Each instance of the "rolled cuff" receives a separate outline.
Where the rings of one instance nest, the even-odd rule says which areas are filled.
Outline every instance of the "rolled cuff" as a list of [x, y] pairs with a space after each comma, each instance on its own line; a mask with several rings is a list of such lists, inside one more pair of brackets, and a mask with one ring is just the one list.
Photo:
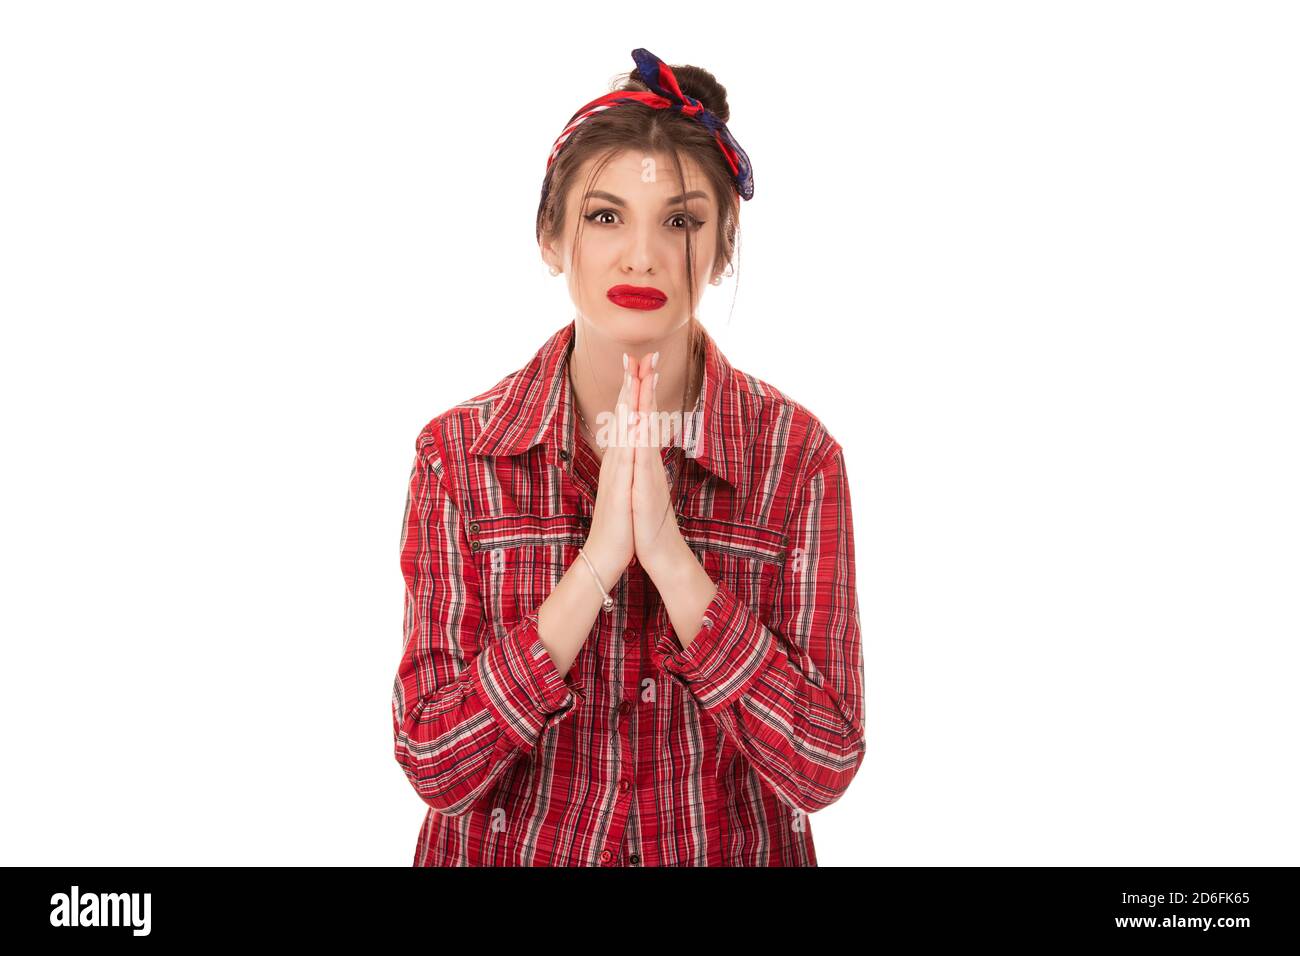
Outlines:
[[568, 714], [579, 700], [585, 700], [584, 682], [562, 676], [539, 637], [536, 613], [528, 616], [502, 639], [490, 643], [477, 657], [479, 691], [486, 707], [516, 744], [526, 749], [534, 748], [543, 730]]
[[704, 612], [701, 628], [684, 651], [670, 624], [666, 633], [657, 638], [654, 655], [658, 666], [683, 681], [690, 689], [702, 708], [707, 711], [727, 706], [748, 691], [764, 669], [772, 665], [781, 653], [771, 633], [752, 610], [741, 602], [725, 584], [718, 581], [716, 594]]

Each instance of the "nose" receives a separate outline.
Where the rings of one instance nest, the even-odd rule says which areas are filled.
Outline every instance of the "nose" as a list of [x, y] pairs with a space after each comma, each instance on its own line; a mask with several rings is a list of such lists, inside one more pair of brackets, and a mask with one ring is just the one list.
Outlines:
[[654, 246], [653, 227], [646, 224], [627, 230], [628, 241], [623, 256], [623, 270], [634, 274], [645, 273], [652, 273], [657, 264]]

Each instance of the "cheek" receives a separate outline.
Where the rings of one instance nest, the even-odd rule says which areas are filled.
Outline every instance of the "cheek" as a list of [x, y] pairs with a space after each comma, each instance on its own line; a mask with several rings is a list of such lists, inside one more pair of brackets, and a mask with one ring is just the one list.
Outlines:
[[697, 273], [704, 273], [705, 282], [711, 275], [711, 271], [717, 250], [717, 244], [716, 239], [707, 225], [704, 230], [696, 233], [694, 241], [694, 261]]
[[[588, 226], [570, 257], [572, 262], [576, 260], [579, 272], [586, 266], [589, 275], [607, 267], [609, 261], [621, 255], [621, 249], [613, 233]], [[579, 275], [578, 280], [583, 282], [583, 276]]]

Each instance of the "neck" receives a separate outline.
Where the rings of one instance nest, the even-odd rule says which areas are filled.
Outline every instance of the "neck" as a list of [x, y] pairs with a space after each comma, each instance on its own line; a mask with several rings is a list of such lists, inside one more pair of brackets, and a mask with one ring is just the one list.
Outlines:
[[[613, 413], [622, 384], [622, 355], [626, 352], [630, 363], [638, 362], [645, 356], [659, 351], [659, 357], [654, 371], [659, 373], [659, 384], [655, 391], [657, 407], [660, 412], [680, 412], [694, 408], [702, 383], [702, 369], [689, 367], [690, 325], [685, 324], [659, 339], [638, 338], [631, 340], [607, 336], [579, 317], [575, 321], [575, 332], [568, 361], [570, 377], [578, 409], [592, 432], [584, 437], [591, 443], [601, 430], [601, 412]], [[683, 399], [683, 393], [687, 386], [688, 372], [690, 380], [690, 394]], [[580, 432], [584, 430], [580, 420], [578, 426]]]

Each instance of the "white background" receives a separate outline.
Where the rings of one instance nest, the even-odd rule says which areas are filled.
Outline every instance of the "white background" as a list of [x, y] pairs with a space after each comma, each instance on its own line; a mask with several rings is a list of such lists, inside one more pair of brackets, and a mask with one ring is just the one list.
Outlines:
[[548, 276], [533, 236], [545, 155], [568, 116], [632, 66], [631, 48], [711, 69], [730, 92], [733, 131], [754, 162], [756, 198], [743, 206], [739, 276], [708, 292], [700, 314], [731, 361], [811, 408], [843, 445], [852, 485], [866, 681], [867, 758], [845, 797], [810, 818], [821, 864], [1295, 864], [1300, 455], [1297, 451], [1300, 215], [1299, 34], [1294, 5], [1275, 3], [867, 3], [738, 8], [735, 3], [553, 4], [520, 9], [391, 3], [7, 3], [0, 14], [0, 313], [3, 317], [3, 832], [3, 864], [410, 864], [425, 808], [392, 757], [390, 692], [401, 650], [400, 523], [416, 434], [431, 417], [520, 367], [573, 312], [562, 281]]

